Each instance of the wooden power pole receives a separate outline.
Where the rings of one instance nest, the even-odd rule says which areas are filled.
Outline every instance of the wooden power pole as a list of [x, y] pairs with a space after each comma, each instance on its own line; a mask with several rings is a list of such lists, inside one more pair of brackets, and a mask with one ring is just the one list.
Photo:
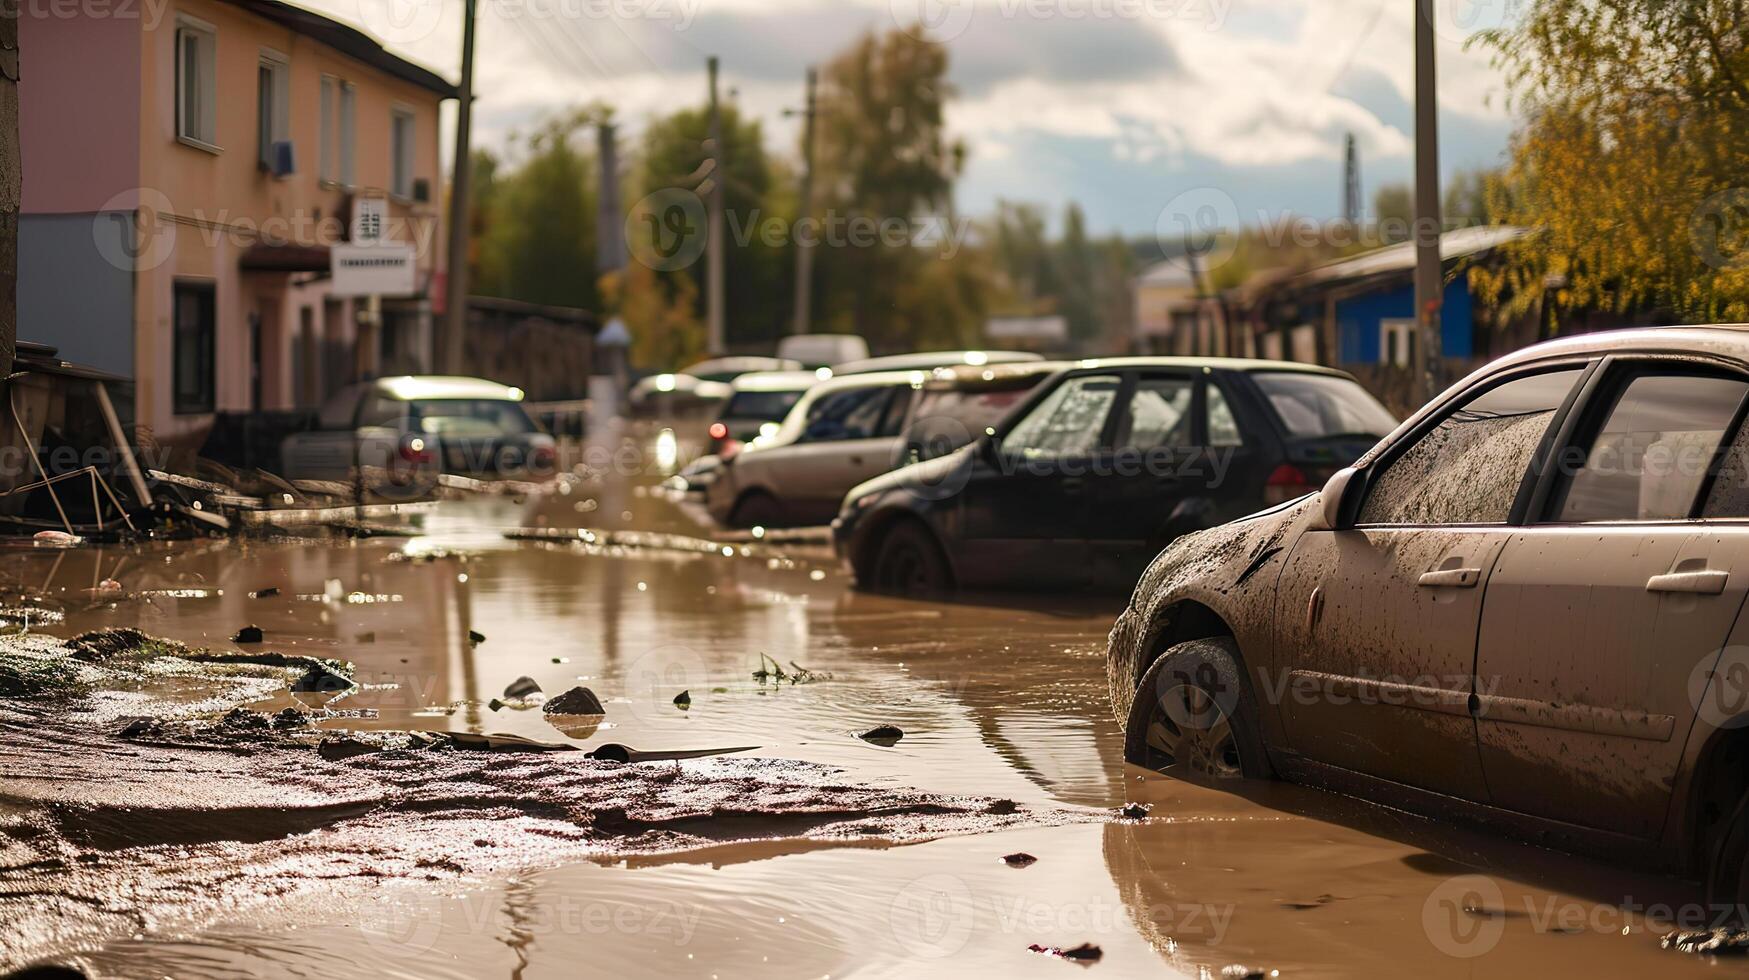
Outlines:
[[1414, 280], [1414, 302], [1420, 340], [1421, 368], [1416, 389], [1422, 404], [1436, 396], [1443, 387], [1443, 351], [1441, 319], [1443, 288], [1440, 247], [1441, 217], [1440, 213], [1435, 54], [1435, 37], [1431, 19], [1436, 12], [1422, 0], [1411, 0], [1415, 8], [1415, 129], [1414, 136], [1415, 208], [1414, 234], [1416, 261]]
[[18, 229], [22, 187], [18, 89], [19, 67], [19, 18], [15, 12], [0, 17], [0, 378], [10, 375], [16, 346]]
[[794, 294], [794, 316], [792, 332], [797, 335], [809, 333], [810, 327], [811, 307], [812, 245], [801, 232], [801, 223], [811, 217], [816, 103], [817, 71], [811, 67], [806, 71], [806, 90], [803, 117], [803, 169], [801, 178], [796, 235], [792, 236], [796, 249], [796, 278]]
[[438, 371], [451, 374], [464, 374], [465, 340], [469, 286], [469, 247], [471, 227], [470, 187], [471, 181], [471, 130], [476, 12], [477, 0], [465, 0], [461, 77], [458, 92], [458, 108], [449, 213], [445, 315], [436, 357]]
[[710, 175], [707, 252], [707, 338], [708, 352], [713, 355], [727, 353], [724, 323], [724, 231], [723, 196], [726, 179], [725, 158], [718, 92], [718, 58], [712, 55], [707, 61], [709, 90], [709, 137], [711, 145], [712, 170]]

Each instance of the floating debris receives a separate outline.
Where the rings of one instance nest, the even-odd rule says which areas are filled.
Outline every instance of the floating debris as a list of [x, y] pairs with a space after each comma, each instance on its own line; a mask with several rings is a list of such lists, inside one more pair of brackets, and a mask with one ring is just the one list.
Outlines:
[[1118, 815], [1125, 819], [1142, 820], [1147, 818], [1153, 805], [1133, 802], [1129, 802], [1118, 810]]
[[1003, 856], [1001, 860], [1011, 867], [1024, 868], [1036, 863], [1038, 859], [1029, 853], [1017, 852]]
[[682, 710], [686, 710], [690, 708], [691, 700], [689, 691], [683, 691], [673, 699], [673, 704]]
[[1749, 954], [1749, 930], [1744, 930], [1722, 927], [1707, 930], [1691, 931], [1673, 931], [1660, 938], [1661, 948], [1692, 954], [1729, 955], [1738, 956]]
[[891, 747], [904, 737], [904, 732], [896, 726], [888, 725], [881, 725], [862, 733], [858, 737], [865, 741], [885, 747]]
[[241, 628], [232, 636], [232, 642], [239, 644], [259, 644], [264, 642], [264, 633], [261, 627], [251, 624]]
[[44, 530], [36, 533], [32, 539], [34, 547], [43, 548], [68, 548], [75, 547], [83, 543], [83, 539], [77, 535], [64, 531], [50, 530]]
[[277, 597], [281, 594], [281, 590], [277, 587], [269, 587], [251, 592], [249, 596], [256, 599]]
[[752, 675], [762, 686], [768, 682], [777, 685], [787, 683], [794, 685], [832, 679], [832, 674], [823, 672], [817, 672], [790, 661], [790, 671], [786, 672], [775, 659], [762, 652], [760, 666]]
[[605, 715], [604, 706], [595, 693], [586, 687], [577, 686], [558, 696], [547, 701], [543, 707], [543, 712], [550, 715], [595, 716]]
[[1078, 946], [1066, 949], [1058, 947], [1046, 946], [1034, 943], [1028, 946], [1029, 951], [1059, 958], [1085, 966], [1091, 965], [1101, 959], [1103, 952], [1101, 948], [1090, 943], [1083, 943]]
[[543, 692], [539, 684], [531, 678], [526, 676], [521, 676], [509, 684], [504, 691], [504, 698], [511, 699], [525, 700]]
[[486, 640], [485, 635], [475, 630], [469, 630], [468, 635], [469, 645], [476, 646]]

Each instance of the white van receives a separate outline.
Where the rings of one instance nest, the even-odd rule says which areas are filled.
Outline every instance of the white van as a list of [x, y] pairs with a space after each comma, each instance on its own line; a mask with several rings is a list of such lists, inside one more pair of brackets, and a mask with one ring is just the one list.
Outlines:
[[803, 334], [786, 337], [780, 340], [776, 354], [778, 358], [797, 361], [809, 368], [829, 367], [846, 362], [869, 358], [869, 351], [866, 341], [858, 335], [846, 334]]

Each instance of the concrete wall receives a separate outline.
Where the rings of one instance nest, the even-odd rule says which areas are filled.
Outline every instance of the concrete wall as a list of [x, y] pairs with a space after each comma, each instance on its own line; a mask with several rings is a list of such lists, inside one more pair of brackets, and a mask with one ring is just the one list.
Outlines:
[[25, 214], [20, 217], [18, 281], [18, 339], [57, 346], [61, 357], [125, 376], [132, 375], [134, 356], [131, 326], [134, 284], [131, 272], [110, 260], [135, 240], [132, 212], [95, 214]]

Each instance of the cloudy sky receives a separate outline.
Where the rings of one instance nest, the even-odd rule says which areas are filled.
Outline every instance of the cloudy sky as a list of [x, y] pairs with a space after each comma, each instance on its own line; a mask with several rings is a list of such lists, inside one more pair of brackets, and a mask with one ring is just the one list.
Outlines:
[[[949, 127], [971, 150], [957, 200], [962, 212], [983, 213], [1000, 197], [1038, 202], [1055, 211], [1071, 199], [1082, 203], [1094, 232], [1148, 233], [1175, 201], [1213, 197], [1249, 224], [1289, 213], [1324, 219], [1340, 211], [1342, 136], [1356, 135], [1366, 200], [1380, 183], [1406, 179], [1411, 166], [1412, 0], [480, 0], [476, 145], [500, 149], [510, 134], [558, 108], [600, 99], [616, 107], [630, 138], [654, 115], [703, 100], [706, 55], [721, 57], [724, 85], [744, 110], [762, 119], [771, 151], [794, 155], [800, 127], [782, 111], [801, 102], [804, 68], [829, 58], [863, 31], [915, 25], [920, 15], [948, 46], [957, 98], [950, 104]], [[1432, 7], [1439, 38], [1442, 170], [1499, 163], [1510, 127], [1503, 84], [1484, 49], [1465, 50], [1464, 38], [1512, 0], [1417, 0]], [[300, 0], [315, 9], [365, 27], [396, 51], [453, 77], [459, 73], [461, 0]]]

